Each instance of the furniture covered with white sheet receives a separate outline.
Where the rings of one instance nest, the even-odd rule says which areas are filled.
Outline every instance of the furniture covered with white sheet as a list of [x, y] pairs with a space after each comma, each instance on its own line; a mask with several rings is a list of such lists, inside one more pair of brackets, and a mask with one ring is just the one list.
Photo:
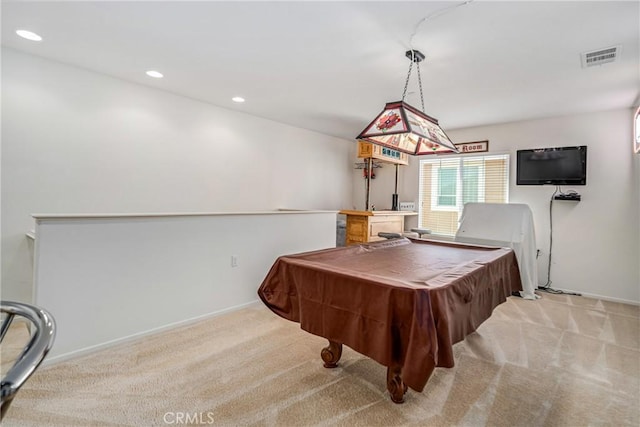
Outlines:
[[536, 248], [534, 224], [531, 210], [527, 204], [479, 203], [468, 203], [464, 206], [455, 240], [461, 242], [485, 245], [510, 247], [514, 250], [519, 266], [523, 290], [520, 295], [526, 299], [536, 299], [535, 290], [538, 286], [538, 278], [536, 262]]

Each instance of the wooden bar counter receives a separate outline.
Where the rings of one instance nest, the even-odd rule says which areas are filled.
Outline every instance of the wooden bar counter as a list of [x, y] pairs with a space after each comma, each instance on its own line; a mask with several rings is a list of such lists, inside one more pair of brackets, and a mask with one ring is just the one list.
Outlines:
[[383, 210], [381, 211], [367, 211], [343, 210], [338, 213], [346, 215], [346, 238], [345, 245], [349, 245], [386, 240], [378, 235], [380, 232], [393, 233], [398, 233], [402, 234], [404, 230], [404, 220], [406, 216], [413, 216], [418, 214], [416, 212]]

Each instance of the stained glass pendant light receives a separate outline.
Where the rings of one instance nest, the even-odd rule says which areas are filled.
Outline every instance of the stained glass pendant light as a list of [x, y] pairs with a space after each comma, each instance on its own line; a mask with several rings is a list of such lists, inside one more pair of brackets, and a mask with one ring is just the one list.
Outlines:
[[404, 102], [414, 61], [418, 72], [418, 77], [422, 107], [424, 111], [424, 103], [419, 64], [425, 57], [422, 53], [416, 50], [409, 50], [405, 54], [411, 61], [401, 101], [387, 103], [383, 111], [357, 136], [357, 140], [362, 140], [413, 155], [435, 154], [443, 152], [458, 152], [456, 147], [439, 125], [437, 119], [431, 117], [414, 107]]

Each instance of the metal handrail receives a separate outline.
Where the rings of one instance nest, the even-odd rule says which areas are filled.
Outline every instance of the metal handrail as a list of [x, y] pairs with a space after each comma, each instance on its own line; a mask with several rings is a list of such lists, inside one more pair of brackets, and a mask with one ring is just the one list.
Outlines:
[[0, 384], [0, 421], [4, 417], [13, 399], [18, 391], [39, 366], [53, 345], [56, 330], [54, 318], [46, 310], [29, 304], [6, 301], [0, 301], [0, 312], [7, 314], [0, 327], [0, 342], [2, 342], [13, 320], [17, 316], [27, 319], [32, 324], [32, 334], [28, 342], [10, 369], [3, 377]]

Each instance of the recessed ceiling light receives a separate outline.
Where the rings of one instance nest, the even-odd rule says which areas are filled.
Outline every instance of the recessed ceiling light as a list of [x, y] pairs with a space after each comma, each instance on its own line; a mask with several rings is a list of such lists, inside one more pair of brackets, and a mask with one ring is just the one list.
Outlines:
[[150, 70], [146, 72], [147, 75], [154, 78], [163, 78], [163, 74], [157, 71], [153, 70]]
[[23, 38], [33, 41], [41, 41], [42, 37], [39, 35], [30, 31], [26, 30], [18, 30], [17, 29], [16, 34]]
[[245, 102], [245, 99], [241, 97], [237, 96], [236, 96], [232, 98], [232, 102], [233, 101], [237, 103], [241, 103]]

